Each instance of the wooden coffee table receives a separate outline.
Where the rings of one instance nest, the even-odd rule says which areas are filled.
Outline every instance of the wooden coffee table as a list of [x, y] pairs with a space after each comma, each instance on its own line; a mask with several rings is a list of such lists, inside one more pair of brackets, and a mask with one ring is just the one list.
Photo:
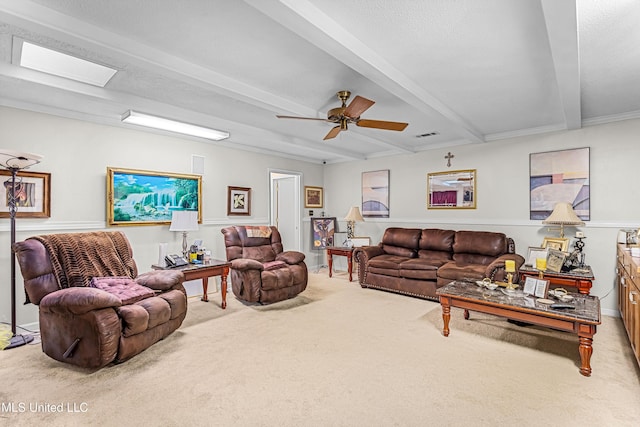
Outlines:
[[152, 268], [158, 270], [169, 269], [173, 269], [182, 271], [185, 277], [185, 281], [201, 279], [203, 286], [203, 294], [200, 301], [208, 302], [208, 277], [221, 276], [221, 298], [222, 296], [221, 306], [224, 310], [226, 308], [227, 278], [231, 264], [226, 261], [212, 259], [202, 264], [191, 264], [181, 267], [170, 268], [168, 267], [161, 267], [157, 265], [152, 265]]
[[[448, 336], [450, 332], [449, 326], [451, 306], [464, 309], [464, 318], [469, 320], [469, 310], [485, 313], [522, 322], [529, 323], [577, 334], [579, 338], [579, 352], [581, 360], [580, 373], [585, 376], [590, 376], [592, 371], [590, 364], [590, 359], [593, 351], [592, 344], [597, 325], [601, 324], [601, 314], [599, 297], [575, 293], [571, 294], [574, 298], [575, 310], [569, 310], [553, 309], [548, 305], [537, 302], [537, 298], [520, 296], [507, 296], [499, 289], [491, 291], [480, 287], [473, 283], [455, 281], [437, 290], [442, 308], [443, 325], [443, 336]], [[519, 292], [515, 295], [523, 295]]]

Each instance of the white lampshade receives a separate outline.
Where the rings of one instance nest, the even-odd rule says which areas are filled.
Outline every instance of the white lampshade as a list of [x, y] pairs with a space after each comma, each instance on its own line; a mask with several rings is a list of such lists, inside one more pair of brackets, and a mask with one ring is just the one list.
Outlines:
[[18, 152], [10, 150], [0, 149], [0, 165], [5, 168], [11, 170], [21, 170], [29, 167], [39, 163], [43, 156], [35, 154], [30, 153]]
[[357, 222], [364, 222], [364, 218], [362, 216], [360, 212], [359, 207], [355, 206], [351, 207], [347, 215], [344, 219], [348, 221]]
[[172, 219], [169, 231], [185, 232], [183, 231], [194, 231], [198, 230], [198, 211], [172, 211]]
[[577, 216], [570, 203], [562, 202], [556, 204], [553, 211], [549, 217], [541, 222], [545, 224], [568, 225], [584, 225], [584, 222]]

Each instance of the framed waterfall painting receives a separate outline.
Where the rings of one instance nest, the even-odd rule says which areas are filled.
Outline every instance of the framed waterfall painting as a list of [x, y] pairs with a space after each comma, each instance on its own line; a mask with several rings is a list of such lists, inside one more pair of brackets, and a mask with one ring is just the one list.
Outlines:
[[170, 224], [173, 211], [181, 210], [198, 211], [198, 223], [202, 223], [202, 180], [200, 175], [168, 173], [151, 171], [107, 167], [107, 219], [108, 225], [147, 225]]

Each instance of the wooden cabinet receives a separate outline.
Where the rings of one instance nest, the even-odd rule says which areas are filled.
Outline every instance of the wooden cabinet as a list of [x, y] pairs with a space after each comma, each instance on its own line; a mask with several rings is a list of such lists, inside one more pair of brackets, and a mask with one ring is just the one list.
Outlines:
[[618, 301], [618, 307], [634, 353], [634, 354], [640, 366], [640, 257], [631, 257], [631, 246], [618, 243], [617, 254], [617, 263]]

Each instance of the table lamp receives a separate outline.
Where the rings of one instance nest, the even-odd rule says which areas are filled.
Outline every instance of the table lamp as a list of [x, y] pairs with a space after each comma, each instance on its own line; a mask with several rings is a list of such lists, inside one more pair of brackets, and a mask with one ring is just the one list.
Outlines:
[[564, 239], [564, 225], [584, 225], [584, 222], [577, 216], [570, 203], [561, 202], [556, 204], [552, 213], [546, 219], [542, 221], [543, 224], [547, 224], [560, 225], [560, 237]]
[[16, 227], [15, 220], [18, 207], [18, 195], [16, 191], [16, 183], [20, 184], [21, 180], [16, 179], [19, 171], [39, 163], [43, 156], [33, 154], [16, 152], [8, 150], [0, 149], [0, 166], [10, 171], [12, 177], [4, 183], [6, 189], [7, 203], [10, 216], [11, 256], [11, 337], [5, 348], [8, 349], [18, 347], [33, 341], [34, 337], [30, 335], [24, 335], [16, 334], [16, 261], [13, 246], [16, 240]]
[[344, 218], [347, 222], [347, 237], [346, 246], [351, 246], [351, 239], [354, 237], [355, 225], [356, 222], [364, 222], [364, 218], [362, 216], [360, 212], [359, 207], [353, 205], [350, 209], [346, 217]]
[[183, 232], [182, 250], [184, 259], [188, 261], [187, 254], [187, 235], [188, 231], [198, 231], [198, 211], [188, 211], [172, 211], [172, 219], [169, 231]]

